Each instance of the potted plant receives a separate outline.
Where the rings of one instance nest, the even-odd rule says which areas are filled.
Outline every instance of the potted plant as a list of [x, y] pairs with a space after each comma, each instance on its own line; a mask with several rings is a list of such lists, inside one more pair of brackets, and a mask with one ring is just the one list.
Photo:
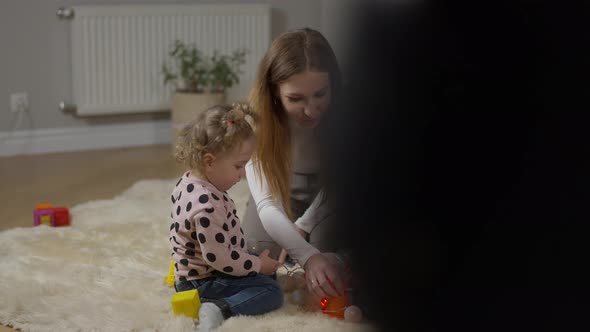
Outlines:
[[193, 44], [189, 44], [176, 39], [168, 55], [169, 59], [161, 66], [165, 85], [172, 86], [174, 93], [172, 100], [172, 124], [175, 138], [177, 133], [185, 123], [191, 120], [196, 113], [216, 104], [223, 104], [226, 100], [226, 90], [239, 83], [239, 76], [241, 72], [241, 67], [245, 62], [246, 50], [239, 49], [230, 54], [222, 54], [216, 50], [210, 57], [204, 54]]

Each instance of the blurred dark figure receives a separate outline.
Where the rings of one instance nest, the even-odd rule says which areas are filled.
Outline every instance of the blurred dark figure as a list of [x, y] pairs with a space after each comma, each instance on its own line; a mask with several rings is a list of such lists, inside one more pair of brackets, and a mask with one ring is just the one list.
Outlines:
[[352, 37], [347, 91], [340, 106], [329, 114], [325, 134], [330, 200], [336, 203], [343, 226], [333, 239], [352, 251], [353, 268], [359, 276], [362, 290], [358, 296], [367, 314], [385, 331], [539, 331], [590, 331], [587, 289], [590, 285], [587, 267], [589, 262], [590, 184], [590, 121], [590, 12], [587, 6], [558, 1], [548, 4], [538, 1], [437, 1], [425, 2], [377, 2], [360, 7], [358, 35]]

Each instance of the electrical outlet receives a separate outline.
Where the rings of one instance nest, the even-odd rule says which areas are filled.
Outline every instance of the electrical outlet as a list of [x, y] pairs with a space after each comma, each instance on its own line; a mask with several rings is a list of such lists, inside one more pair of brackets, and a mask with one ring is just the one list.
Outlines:
[[23, 112], [28, 111], [29, 107], [28, 96], [26, 93], [14, 93], [10, 95], [11, 101], [11, 110], [16, 113], [19, 112]]

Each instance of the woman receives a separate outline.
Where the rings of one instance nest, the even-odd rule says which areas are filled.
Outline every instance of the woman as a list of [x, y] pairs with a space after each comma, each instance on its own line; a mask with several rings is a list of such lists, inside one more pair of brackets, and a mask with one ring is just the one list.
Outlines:
[[260, 63], [256, 79], [249, 99], [260, 120], [257, 129], [257, 149], [251, 161], [245, 168], [251, 195], [244, 221], [244, 232], [252, 252], [267, 249], [276, 257], [282, 248], [306, 270], [307, 287], [319, 297], [336, 296], [343, 293], [344, 264], [342, 258], [333, 253], [326, 235], [334, 224], [319, 184], [320, 162], [317, 128], [323, 114], [328, 111], [341, 86], [340, 71], [334, 54], [328, 42], [319, 32], [307, 28], [284, 33], [274, 40]]

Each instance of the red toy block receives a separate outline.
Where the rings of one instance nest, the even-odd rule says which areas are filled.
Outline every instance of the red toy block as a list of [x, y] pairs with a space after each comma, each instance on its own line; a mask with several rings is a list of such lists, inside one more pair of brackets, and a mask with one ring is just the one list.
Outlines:
[[67, 208], [63, 207], [58, 207], [53, 209], [54, 213], [54, 222], [53, 226], [57, 227], [70, 225], [70, 218], [69, 211]]

